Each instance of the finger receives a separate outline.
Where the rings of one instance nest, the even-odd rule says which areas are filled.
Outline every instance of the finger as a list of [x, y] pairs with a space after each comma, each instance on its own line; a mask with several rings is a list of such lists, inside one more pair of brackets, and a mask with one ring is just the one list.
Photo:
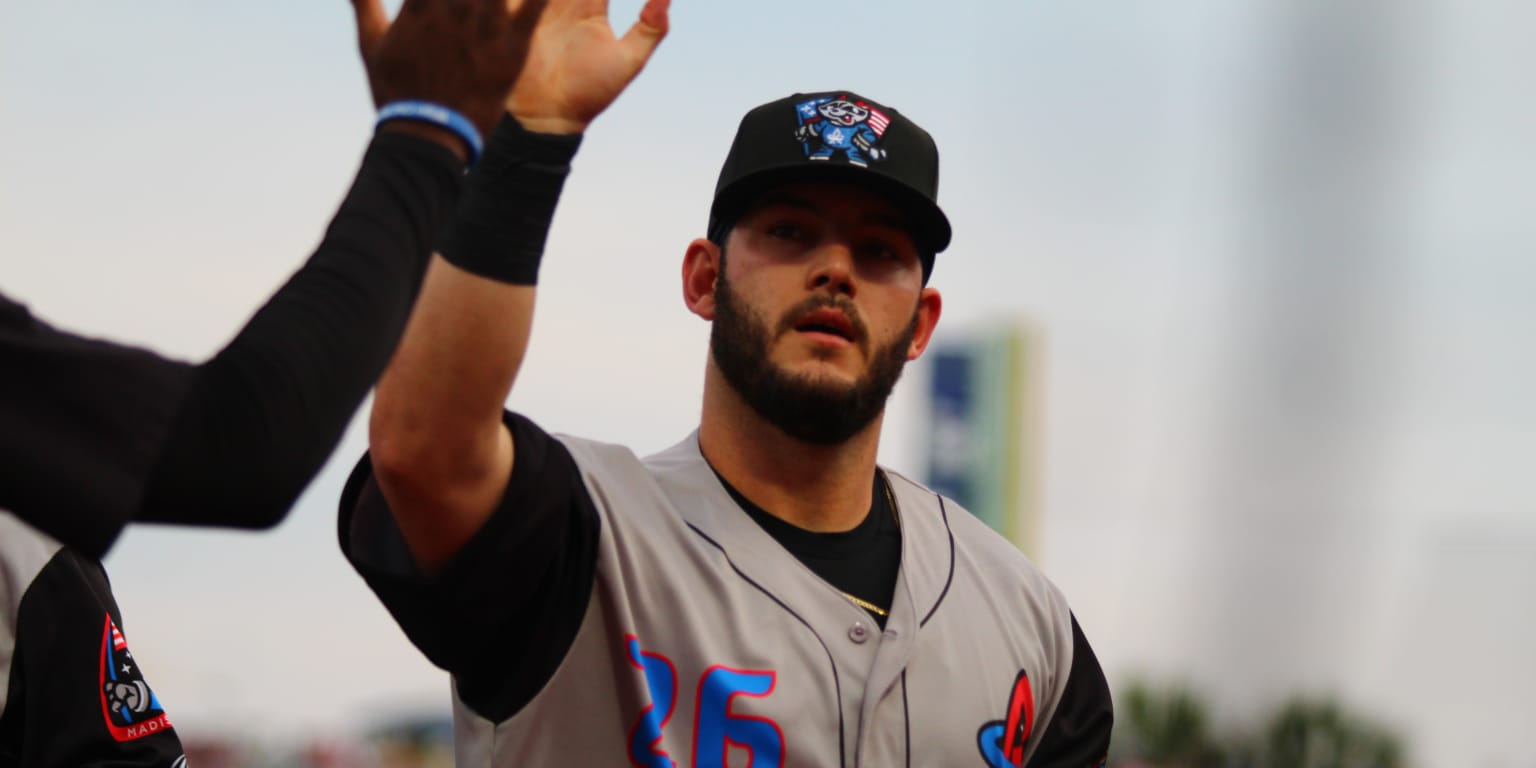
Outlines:
[[525, 0], [512, 15], [510, 22], [511, 38], [524, 46], [522, 53], [526, 56], [528, 42], [532, 37], [540, 21], [550, 4], [549, 0]]
[[359, 48], [366, 57], [373, 50], [388, 30], [390, 23], [382, 0], [351, 0], [356, 16]]
[[629, 52], [635, 61], [642, 65], [647, 61], [668, 32], [670, 0], [648, 0], [641, 11], [639, 20], [627, 31], [622, 39], [622, 44]]

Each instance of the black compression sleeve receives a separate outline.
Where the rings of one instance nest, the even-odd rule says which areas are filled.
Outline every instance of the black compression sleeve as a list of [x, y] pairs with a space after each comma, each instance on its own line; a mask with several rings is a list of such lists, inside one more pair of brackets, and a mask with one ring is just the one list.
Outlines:
[[96, 558], [105, 553], [134, 513], [167, 430], [194, 370], [189, 364], [166, 360], [148, 351], [59, 331], [31, 315], [27, 308], [0, 296], [0, 399], [0, 509], [4, 507], [51, 536]]
[[152, 474], [136, 518], [143, 521], [263, 528], [278, 523], [333, 449], [357, 407], [386, 364], [404, 328], [434, 243], [462, 191], [462, 163], [445, 148], [412, 136], [385, 133], [374, 137], [355, 181], [316, 252], [225, 349], [195, 371]]
[[513, 118], [506, 114], [487, 143], [485, 154], [467, 180], [470, 191], [444, 236], [440, 252], [447, 261], [480, 276], [514, 285], [535, 285], [551, 221], [572, 160], [581, 143], [581, 135], [553, 135], [528, 132]]

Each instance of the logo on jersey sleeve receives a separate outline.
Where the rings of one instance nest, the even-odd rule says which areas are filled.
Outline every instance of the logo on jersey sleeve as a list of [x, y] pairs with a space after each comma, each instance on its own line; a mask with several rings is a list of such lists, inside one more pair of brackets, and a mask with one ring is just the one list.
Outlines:
[[116, 741], [128, 741], [171, 730], [172, 726], [160, 703], [145, 681], [122, 633], [109, 614], [105, 618], [100, 659], [99, 690], [105, 722], [109, 732]]
[[1024, 759], [1025, 749], [1033, 729], [1035, 718], [1035, 703], [1027, 674], [1021, 670], [1014, 681], [1006, 709], [1006, 719], [990, 722], [982, 726], [978, 733], [978, 744], [981, 755], [989, 768], [1022, 768]]

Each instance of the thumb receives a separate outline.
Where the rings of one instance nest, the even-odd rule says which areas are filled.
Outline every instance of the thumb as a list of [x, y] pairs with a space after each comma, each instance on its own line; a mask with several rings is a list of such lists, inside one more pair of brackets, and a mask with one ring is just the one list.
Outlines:
[[643, 66], [668, 32], [669, 24], [668, 12], [671, 0], [647, 0], [641, 11], [640, 18], [623, 36], [622, 43], [634, 60]]
[[372, 52], [388, 30], [390, 23], [382, 0], [351, 0], [356, 17], [359, 48], [365, 58]]

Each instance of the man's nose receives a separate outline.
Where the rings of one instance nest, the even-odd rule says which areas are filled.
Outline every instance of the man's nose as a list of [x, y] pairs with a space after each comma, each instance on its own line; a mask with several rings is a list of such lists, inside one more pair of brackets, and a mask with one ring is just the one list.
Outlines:
[[816, 249], [808, 276], [808, 289], [828, 291], [852, 297], [855, 292], [855, 283], [853, 275], [853, 254], [851, 248], [844, 243], [835, 241], [824, 244]]

